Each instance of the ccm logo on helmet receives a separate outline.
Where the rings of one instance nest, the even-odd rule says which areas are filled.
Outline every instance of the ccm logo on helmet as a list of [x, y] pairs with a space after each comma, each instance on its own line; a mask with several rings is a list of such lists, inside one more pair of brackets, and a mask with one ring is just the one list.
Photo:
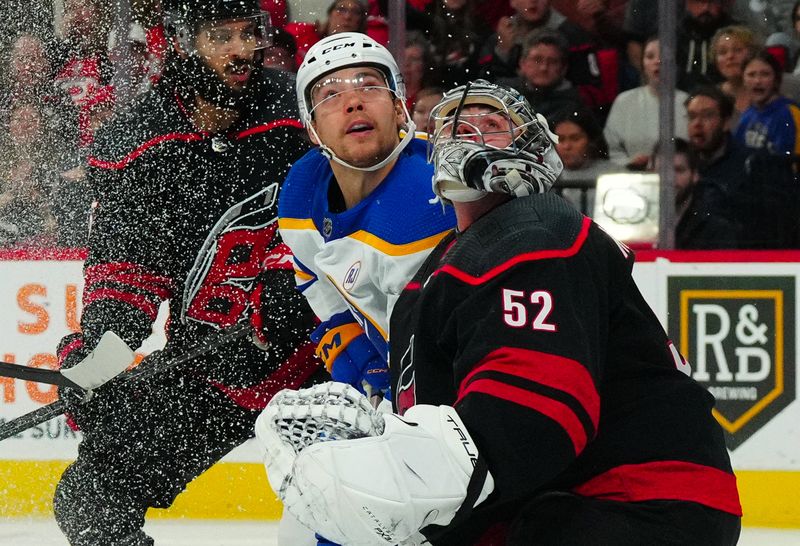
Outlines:
[[343, 49], [349, 47], [353, 47], [356, 45], [355, 42], [350, 42], [352, 43], [338, 44], [333, 46], [325, 49], [322, 52], [323, 56], [324, 55], [332, 51]]

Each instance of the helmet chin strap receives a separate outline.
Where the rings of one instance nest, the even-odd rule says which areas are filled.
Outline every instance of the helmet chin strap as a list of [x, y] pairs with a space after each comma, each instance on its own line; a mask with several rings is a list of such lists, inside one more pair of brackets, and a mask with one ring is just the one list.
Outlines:
[[338, 157], [330, 147], [324, 144], [318, 135], [310, 119], [310, 113], [306, 125], [307, 125], [317, 141], [322, 152], [327, 158], [341, 165], [354, 170], [365, 172], [373, 172], [382, 168], [387, 165], [399, 156], [399, 155], [415, 136], [416, 126], [411, 117], [407, 109], [405, 102], [401, 100], [401, 105], [406, 117], [406, 134], [393, 150], [386, 158], [374, 165], [367, 167], [359, 167], [351, 164]]

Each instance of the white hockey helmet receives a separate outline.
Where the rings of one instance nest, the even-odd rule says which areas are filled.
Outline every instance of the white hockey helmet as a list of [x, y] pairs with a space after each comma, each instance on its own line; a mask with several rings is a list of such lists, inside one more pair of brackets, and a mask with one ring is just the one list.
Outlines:
[[[550, 130], [546, 118], [535, 112], [523, 95], [514, 89], [482, 80], [478, 80], [448, 91], [430, 114], [435, 127], [434, 135], [429, 140], [429, 160], [434, 163], [433, 190], [443, 200], [465, 202], [477, 200], [487, 193], [504, 193], [519, 197], [548, 191], [563, 170], [563, 164], [555, 149], [557, 138]], [[468, 116], [462, 116], [463, 107], [477, 105], [488, 107], [490, 111], [477, 116], [500, 114], [505, 121], [500, 131], [506, 135], [507, 147], [499, 148], [486, 142], [488, 134], [482, 134], [475, 121], [471, 124]], [[468, 131], [462, 132], [463, 125], [469, 127]]]
[[331, 35], [314, 44], [307, 53], [296, 75], [296, 90], [301, 119], [305, 125], [310, 123], [310, 113], [313, 107], [311, 103], [311, 89], [322, 76], [346, 67], [359, 66], [370, 66], [378, 69], [384, 74], [389, 88], [399, 100], [405, 101], [405, 85], [399, 67], [390, 52], [383, 46], [366, 34], [354, 32], [344, 32]]
[[[396, 61], [387, 49], [366, 34], [354, 32], [343, 32], [334, 34], [322, 39], [309, 49], [296, 75], [296, 91], [301, 122], [314, 134], [324, 155], [330, 159], [349, 168], [362, 171], [375, 171], [383, 167], [396, 158], [415, 136], [416, 127], [407, 108], [404, 81]], [[384, 75], [388, 88], [400, 102], [401, 107], [405, 115], [405, 134], [393, 151], [385, 158], [374, 165], [367, 167], [357, 167], [339, 158], [329, 146], [321, 142], [312, 124], [313, 107], [311, 97], [313, 86], [324, 76], [342, 68], [365, 66], [376, 68]]]

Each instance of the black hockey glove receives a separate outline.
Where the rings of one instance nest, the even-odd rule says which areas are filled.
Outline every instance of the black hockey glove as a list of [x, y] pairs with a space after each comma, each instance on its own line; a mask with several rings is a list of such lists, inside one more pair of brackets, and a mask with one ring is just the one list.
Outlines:
[[315, 316], [305, 298], [296, 288], [292, 270], [272, 270], [264, 271], [258, 276], [256, 286], [251, 294], [252, 313], [250, 317], [250, 322], [253, 328], [253, 340], [256, 345], [265, 350], [276, 352], [276, 356], [287, 356], [302, 343], [307, 341], [316, 324]]
[[[65, 415], [67, 419], [67, 424], [74, 430], [87, 431], [91, 429], [97, 416], [94, 408], [97, 404], [92, 404], [87, 398], [87, 393], [69, 387], [59, 386], [58, 391], [59, 397], [66, 405]], [[91, 350], [85, 344], [83, 335], [79, 333], [73, 333], [62, 338], [57, 349], [58, 360], [60, 369], [67, 369], [76, 365], [88, 356]]]

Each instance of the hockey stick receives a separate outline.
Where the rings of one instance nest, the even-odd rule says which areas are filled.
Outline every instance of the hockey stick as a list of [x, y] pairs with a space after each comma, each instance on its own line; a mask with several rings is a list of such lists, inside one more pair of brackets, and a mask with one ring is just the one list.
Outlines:
[[47, 384], [67, 387], [81, 389], [81, 387], [63, 375], [57, 370], [45, 369], [5, 362], [0, 361], [0, 377], [6, 377]]
[[[173, 368], [214, 350], [246, 335], [252, 331], [252, 327], [246, 323], [241, 323], [227, 329], [218, 331], [210, 335], [201, 343], [191, 348], [182, 354], [170, 359], [168, 354], [163, 353], [154, 357], [155, 362], [150, 362], [143, 366], [139, 366], [114, 378], [113, 381], [126, 382], [144, 379]], [[50, 419], [64, 412], [67, 405], [62, 399], [56, 401], [0, 425], [0, 441], [10, 437]], [[78, 389], [83, 390], [75, 384]]]

